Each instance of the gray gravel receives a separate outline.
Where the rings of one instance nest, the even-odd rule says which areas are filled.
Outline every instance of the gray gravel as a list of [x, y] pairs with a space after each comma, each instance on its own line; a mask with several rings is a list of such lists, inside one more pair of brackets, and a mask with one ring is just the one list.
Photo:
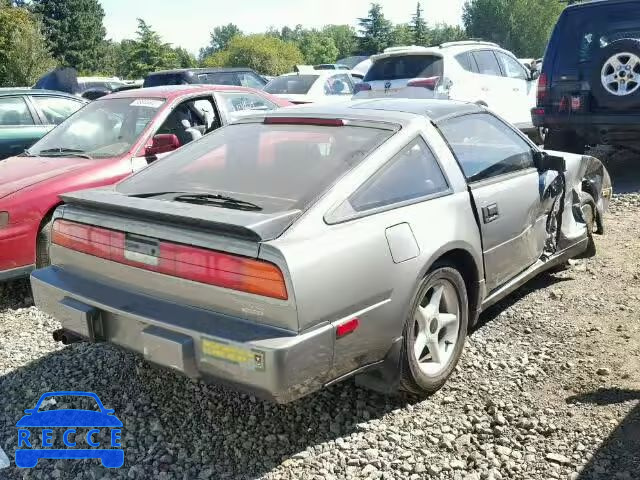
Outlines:
[[12, 461], [16, 444], [15, 424], [24, 409], [32, 407], [42, 392], [65, 389], [94, 391], [124, 423], [125, 465], [121, 470], [106, 470], [96, 461], [42, 461], [32, 471], [11, 467], [0, 471], [0, 479], [31, 478], [96, 479], [101, 478], [216, 479], [220, 478], [327, 479], [331, 478], [484, 480], [515, 479], [640, 479], [640, 421], [640, 261], [640, 194], [616, 196], [608, 220], [609, 234], [598, 241], [599, 257], [571, 263], [565, 270], [541, 276], [483, 315], [481, 325], [470, 337], [457, 372], [441, 392], [423, 401], [402, 395], [389, 398], [343, 383], [288, 406], [277, 406], [152, 367], [134, 355], [107, 345], [77, 344], [63, 348], [50, 339], [58, 324], [31, 305], [27, 284], [11, 284], [0, 297], [0, 445]]

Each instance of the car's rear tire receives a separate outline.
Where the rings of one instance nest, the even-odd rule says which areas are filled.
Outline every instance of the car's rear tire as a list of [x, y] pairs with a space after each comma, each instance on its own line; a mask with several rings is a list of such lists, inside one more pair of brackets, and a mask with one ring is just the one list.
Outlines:
[[574, 132], [569, 130], [561, 130], [549, 129], [546, 134], [544, 141], [544, 148], [547, 150], [553, 150], [571, 153], [582, 154], [584, 153], [586, 145], [584, 139]]
[[462, 353], [468, 328], [468, 299], [464, 279], [456, 269], [445, 264], [433, 268], [422, 281], [412, 302], [409, 315], [405, 323], [403, 345], [401, 387], [406, 391], [422, 396], [426, 396], [436, 392], [443, 386], [454, 370]]
[[49, 220], [45, 221], [37, 236], [36, 245], [36, 268], [42, 268], [50, 265], [50, 261], [49, 250], [51, 237], [52, 221], [50, 218]]

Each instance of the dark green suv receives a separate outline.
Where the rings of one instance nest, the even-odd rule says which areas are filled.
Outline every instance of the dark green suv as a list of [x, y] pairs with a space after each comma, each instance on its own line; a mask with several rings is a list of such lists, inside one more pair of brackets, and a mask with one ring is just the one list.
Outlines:
[[32, 145], [46, 133], [84, 105], [87, 101], [78, 97], [60, 92], [34, 89], [0, 89], [0, 160], [19, 154]]

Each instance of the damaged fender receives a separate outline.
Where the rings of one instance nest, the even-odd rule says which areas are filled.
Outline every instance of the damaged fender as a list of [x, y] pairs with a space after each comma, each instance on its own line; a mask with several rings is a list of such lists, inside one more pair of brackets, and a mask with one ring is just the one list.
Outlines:
[[604, 165], [597, 158], [585, 155], [571, 154], [563, 152], [548, 152], [553, 155], [564, 156], [566, 163], [566, 169], [564, 173], [565, 195], [560, 230], [557, 241], [557, 249], [560, 250], [588, 236], [586, 221], [583, 215], [582, 207], [587, 203], [593, 203], [595, 214], [595, 223], [593, 233], [603, 234], [605, 230], [604, 225], [604, 213], [607, 211], [612, 194], [612, 188], [610, 176]]

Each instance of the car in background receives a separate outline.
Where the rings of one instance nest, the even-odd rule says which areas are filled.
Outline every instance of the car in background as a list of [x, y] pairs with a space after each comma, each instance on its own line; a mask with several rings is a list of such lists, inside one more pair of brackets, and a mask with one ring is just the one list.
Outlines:
[[628, 150], [640, 152], [640, 3], [632, 0], [611, 0], [606, 2], [592, 2], [575, 4], [566, 8], [559, 18], [547, 47], [539, 79], [537, 105], [532, 111], [534, 125], [548, 130], [545, 142], [546, 148], [582, 153], [590, 146], [607, 145], [613, 152]]
[[26, 275], [36, 266], [47, 265], [51, 217], [54, 210], [61, 202], [59, 195], [75, 190], [110, 185], [175, 150], [222, 126], [241, 118], [247, 110], [267, 111], [291, 104], [258, 90], [232, 86], [209, 86], [187, 85], [131, 90], [112, 94], [92, 102], [60, 125], [22, 154], [0, 162], [0, 281]]
[[148, 75], [144, 80], [143, 87], [150, 87], [168, 85], [201, 84], [230, 85], [247, 87], [257, 89], [261, 89], [265, 86], [267, 82], [263, 77], [253, 70], [249, 68], [194, 68], [190, 69], [180, 69], [155, 72]]
[[590, 156], [543, 152], [522, 133], [481, 106], [442, 100], [377, 99], [333, 105], [294, 107], [246, 119], [218, 131], [110, 188], [64, 195], [66, 204], [54, 212], [51, 251], [52, 266], [32, 273], [31, 282], [36, 306], [62, 323], [54, 338], [70, 341], [111, 342], [141, 354], [150, 361], [200, 379], [232, 385], [241, 390], [283, 404], [357, 374], [356, 383], [390, 393], [399, 388], [423, 396], [440, 389], [457, 366], [468, 332], [483, 311], [541, 272], [580, 255], [594, 255], [592, 233], [602, 233], [602, 220], [612, 188], [604, 165]]
[[77, 81], [80, 93], [93, 89], [103, 89], [111, 91], [115, 91], [126, 84], [117, 77], [77, 77]]
[[264, 87], [264, 91], [295, 104], [340, 102], [350, 99], [354, 92], [355, 83], [349, 71], [337, 70], [321, 70], [298, 68], [296, 72], [282, 75], [273, 79]]
[[56, 91], [29, 89], [0, 89], [0, 161], [8, 157], [19, 154], [32, 145], [50, 130], [86, 104], [84, 100], [76, 96]]
[[434, 47], [393, 47], [386, 49], [382, 54], [371, 56], [372, 64], [361, 83], [356, 86], [356, 98], [393, 97], [450, 99], [470, 102], [486, 106], [538, 141], [540, 133], [533, 125], [530, 112], [535, 103], [537, 87], [537, 74], [524, 67], [513, 54], [494, 43], [475, 41], [448, 42]]
[[337, 63], [335, 64], [323, 64], [315, 65], [313, 68], [316, 70], [350, 70], [350, 67], [346, 65]]

